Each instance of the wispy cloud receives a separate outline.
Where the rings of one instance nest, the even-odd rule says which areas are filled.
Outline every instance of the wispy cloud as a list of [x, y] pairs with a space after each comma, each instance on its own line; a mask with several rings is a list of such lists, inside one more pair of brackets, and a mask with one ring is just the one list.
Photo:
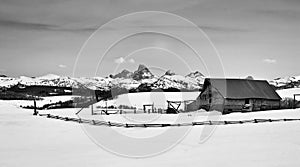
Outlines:
[[131, 59], [128, 60], [129, 63], [135, 63], [135, 60], [131, 58]]
[[27, 22], [12, 20], [0, 20], [0, 26], [5, 27], [13, 28], [17, 29], [30, 30], [35, 30], [54, 31], [94, 31], [99, 27], [97, 26], [91, 26], [73, 27], [67, 27], [51, 24], [45, 24], [39, 23]]
[[67, 66], [63, 64], [57, 65], [61, 68], [67, 68]]
[[125, 60], [125, 58], [121, 57], [117, 58], [113, 61], [118, 64], [127, 63], [135, 63], [135, 60], [132, 58], [128, 60]]
[[277, 60], [276, 59], [272, 59], [266, 58], [268, 59], [263, 59], [263, 62], [270, 64], [276, 64], [277, 62]]
[[216, 26], [208, 25], [202, 25], [198, 27], [202, 29], [205, 31], [223, 32], [248, 32], [251, 30], [247, 29], [235, 27], [223, 26], [218, 26], [214, 25]]
[[125, 63], [125, 59], [122, 57], [115, 59], [115, 61], [114, 62], [118, 64], [120, 64]]
[[8, 20], [0, 20], [0, 26], [14, 27], [15, 28], [28, 29], [32, 30], [33, 29], [38, 30], [45, 29], [43, 30], [48, 30], [58, 28], [56, 25], [45, 24], [35, 23], [24, 22], [20, 21]]

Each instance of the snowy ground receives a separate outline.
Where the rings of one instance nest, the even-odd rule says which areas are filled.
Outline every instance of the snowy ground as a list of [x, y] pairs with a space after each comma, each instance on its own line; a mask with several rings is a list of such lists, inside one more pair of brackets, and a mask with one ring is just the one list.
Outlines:
[[[78, 96], [69, 95], [65, 95], [63, 96], [55, 96], [41, 97], [44, 99], [40, 100], [37, 100], [36, 103], [37, 107], [42, 107], [46, 104], [50, 104], [60, 102], [58, 101], [64, 102], [74, 99], [76, 97], [80, 97]], [[13, 100], [9, 101], [6, 101], [6, 102], [16, 106], [18, 107], [21, 106], [33, 106], [34, 104], [35, 103], [31, 100]]]
[[[179, 166], [240, 166], [296, 166], [300, 166], [300, 161], [298, 157], [300, 153], [300, 122], [286, 122], [236, 125], [224, 125], [218, 126], [211, 137], [205, 143], [199, 143], [199, 133], [203, 130], [204, 126], [195, 126], [181, 142], [172, 149], [163, 154], [145, 159], [136, 159], [121, 157], [110, 153], [95, 144], [90, 139], [85, 133], [82, 126], [77, 123], [32, 116], [32, 110], [23, 109], [18, 107], [11, 102], [7, 101], [0, 101], [0, 167], [23, 166], [39, 167], [42, 166], [105, 166], [139, 167], [144, 166], [170, 166], [174, 167]], [[268, 111], [245, 114], [240, 113], [230, 114], [223, 117], [220, 119], [228, 120], [262, 118], [300, 118], [300, 109], [295, 110]], [[141, 134], [148, 134], [165, 130], [162, 128], [141, 128], [124, 130], [123, 133], [131, 133], [138, 132]], [[77, 110], [69, 109], [62, 110], [52, 110], [42, 111], [58, 114], [63, 114], [72, 116]], [[207, 113], [199, 112], [196, 119], [200, 119], [207, 118]], [[109, 115], [107, 119], [117, 120], [122, 121], [115, 115]], [[163, 115], [165, 120], [170, 120], [167, 115]], [[146, 145], [139, 149], [148, 149]], [[111, 136], [112, 139], [116, 136]]]
[[[279, 97], [286, 98], [294, 98], [294, 94], [300, 94], [300, 88], [289, 88], [291, 89], [287, 89], [277, 90], [277, 93], [281, 96]], [[296, 100], [300, 100], [300, 96], [296, 96]]]
[[[172, 101], [193, 100], [197, 100], [195, 99], [199, 96], [200, 92], [144, 92], [140, 93], [131, 93], [127, 94], [119, 95], [116, 99], [107, 101], [107, 105], [109, 106], [113, 105], [114, 106], [124, 105], [131, 106], [141, 109], [143, 109], [143, 105], [146, 104], [154, 104], [154, 107], [159, 108], [166, 109], [167, 107], [167, 100]], [[105, 107], [106, 106], [106, 102], [105, 101], [101, 101], [97, 103], [96, 102], [95, 106]], [[183, 109], [183, 105], [179, 107], [179, 109]]]

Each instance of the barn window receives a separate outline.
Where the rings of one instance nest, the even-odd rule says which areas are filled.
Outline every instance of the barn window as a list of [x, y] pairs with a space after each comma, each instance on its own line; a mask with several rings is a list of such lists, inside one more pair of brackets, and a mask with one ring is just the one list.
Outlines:
[[246, 99], [245, 102], [245, 104], [250, 104], [250, 100], [248, 99]]

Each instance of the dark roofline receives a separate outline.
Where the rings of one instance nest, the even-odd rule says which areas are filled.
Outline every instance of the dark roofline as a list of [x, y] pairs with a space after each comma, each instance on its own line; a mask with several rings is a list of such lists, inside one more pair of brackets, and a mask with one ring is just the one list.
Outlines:
[[[227, 99], [262, 99], [277, 100], [281, 100], [281, 98], [269, 83], [265, 80], [252, 80], [246, 79], [226, 78], [205, 78], [203, 89], [204, 90], [206, 89], [208, 85], [212, 85], [215, 89], [217, 89], [222, 96]], [[202, 91], [200, 95], [202, 95]]]

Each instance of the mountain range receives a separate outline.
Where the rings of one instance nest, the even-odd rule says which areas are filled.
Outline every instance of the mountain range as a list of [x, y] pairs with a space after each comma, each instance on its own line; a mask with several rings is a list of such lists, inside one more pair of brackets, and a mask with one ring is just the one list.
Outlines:
[[278, 89], [282, 89], [293, 88], [300, 87], [300, 76], [286, 76], [284, 77], [280, 77], [276, 78], [273, 80], [269, 81], [270, 84], [275, 86], [277, 90]]
[[113, 88], [124, 88], [128, 90], [143, 88], [152, 89], [168, 89], [191, 90], [197, 90], [201, 89], [205, 78], [204, 75], [197, 71], [184, 76], [179, 75], [174, 73], [169, 70], [162, 76], [157, 76], [152, 73], [145, 65], [140, 65], [136, 71], [131, 72], [125, 69], [119, 73], [114, 75], [110, 75], [107, 77], [84, 77], [76, 78], [72, 77], [60, 76], [53, 74], [49, 74], [44, 76], [38, 77], [33, 77], [21, 76], [17, 78], [9, 77], [4, 75], [0, 76], [0, 87], [9, 88], [16, 85], [29, 86], [51, 86], [62, 87], [83, 88], [87, 88], [93, 90], [109, 90]]
[[[107, 77], [81, 77], [77, 78], [73, 77], [60, 76], [53, 74], [49, 74], [44, 76], [36, 77], [32, 77], [22, 76], [15, 78], [4, 75], [0, 75], [0, 88], [8, 88], [12, 87], [16, 85], [29, 86], [54, 86], [59, 87], [82, 88], [87, 88], [93, 90], [98, 90], [107, 91], [113, 88], [120, 88], [130, 90], [134, 90], [134, 92], [143, 91], [149, 91], [157, 89], [174, 89], [192, 91], [201, 89], [204, 82], [205, 76], [201, 72], [197, 71], [189, 73], [185, 76], [179, 75], [174, 72], [170, 70], [166, 71], [162, 76], [157, 76], [152, 73], [145, 65], [139, 65], [137, 70], [132, 72], [125, 69], [119, 73], [113, 75], [113, 73]], [[300, 76], [287, 76], [285, 77], [279, 77], [269, 81], [269, 83], [277, 89], [284, 89], [289, 88], [300, 87]], [[251, 77], [246, 77], [249, 79], [254, 79]]]

